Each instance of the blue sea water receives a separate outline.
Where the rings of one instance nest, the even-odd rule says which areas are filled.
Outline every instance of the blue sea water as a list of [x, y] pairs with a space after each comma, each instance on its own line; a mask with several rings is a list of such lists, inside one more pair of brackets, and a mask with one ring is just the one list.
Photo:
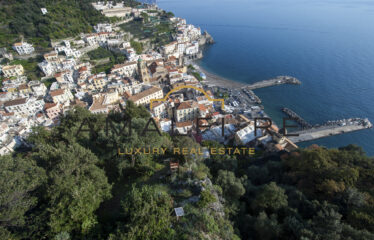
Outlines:
[[[374, 124], [374, 1], [365, 0], [205, 0], [161, 0], [157, 2], [161, 8], [174, 12], [177, 16], [186, 18], [188, 22], [208, 31], [218, 43], [206, 49], [204, 58], [200, 62], [201, 66], [215, 74], [240, 82], [250, 83], [280, 75], [292, 75], [303, 81], [301, 86], [286, 85], [256, 90], [255, 93], [262, 99], [267, 113], [280, 125], [284, 116], [281, 111], [282, 106], [290, 108], [311, 123], [321, 123], [331, 120], [354, 117], [368, 117]], [[301, 144], [302, 147], [315, 143], [329, 147], [340, 147], [352, 143], [362, 146], [369, 155], [374, 155], [374, 130], [370, 129], [326, 138]]]

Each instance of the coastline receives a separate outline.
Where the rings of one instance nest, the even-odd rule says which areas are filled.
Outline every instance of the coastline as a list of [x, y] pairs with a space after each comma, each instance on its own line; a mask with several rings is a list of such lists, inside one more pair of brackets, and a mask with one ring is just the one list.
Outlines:
[[247, 84], [235, 81], [218, 75], [207, 70], [200, 65], [196, 62], [193, 62], [194, 64], [198, 66], [200, 71], [204, 73], [206, 76], [206, 80], [202, 81], [202, 83], [206, 85], [211, 87], [215, 86], [224, 88], [233, 89], [238, 89], [243, 87], [247, 85]]

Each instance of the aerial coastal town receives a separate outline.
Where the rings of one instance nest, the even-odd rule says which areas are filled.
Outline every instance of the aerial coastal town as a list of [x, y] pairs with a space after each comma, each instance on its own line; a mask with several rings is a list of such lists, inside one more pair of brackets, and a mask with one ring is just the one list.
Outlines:
[[[158, 6], [156, 0], [63, 0], [1, 0], [0, 8], [0, 240], [226, 240], [325, 240], [374, 240], [374, 150], [361, 142], [373, 138], [371, 119], [373, 112], [362, 91], [374, 72], [361, 65], [373, 52], [357, 41], [366, 38], [370, 46], [369, 24], [362, 35], [344, 37], [332, 31], [337, 21], [326, 21], [326, 6], [338, 6], [331, 9], [350, 22], [357, 9], [339, 6], [291, 0], [281, 9], [278, 1], [196, 1], [160, 1]], [[311, 15], [303, 14], [317, 4], [319, 9], [313, 15], [318, 26], [302, 30], [303, 19], [310, 23]], [[344, 26], [339, 22], [338, 32], [344, 34], [358, 23], [354, 21]], [[348, 96], [346, 89], [356, 85], [356, 93]], [[344, 72], [342, 67], [351, 62], [358, 62]], [[343, 74], [350, 82], [336, 82]], [[364, 50], [361, 54], [351, 54], [356, 49]], [[346, 102], [335, 103], [343, 96]], [[327, 79], [332, 73], [337, 79]], [[364, 77], [356, 81], [352, 76]], [[325, 34], [326, 26], [332, 32]]]
[[[37, 65], [43, 76], [38, 80], [28, 79], [23, 64], [8, 64], [0, 66], [3, 78], [0, 95], [1, 114], [0, 133], [0, 155], [12, 153], [18, 147], [27, 144], [25, 140], [35, 126], [53, 127], [59, 124], [59, 119], [76, 106], [86, 108], [92, 113], [96, 114], [119, 110], [120, 106], [125, 108], [128, 101], [147, 107], [163, 132], [170, 132], [172, 128], [172, 121], [176, 121], [174, 130], [181, 134], [186, 134], [195, 137], [197, 141], [212, 140], [222, 143], [264, 148], [267, 152], [292, 151], [298, 147], [295, 143], [281, 134], [278, 126], [272, 124], [269, 129], [256, 129], [255, 125], [266, 124], [267, 120], [254, 121], [254, 119], [268, 117], [261, 106], [261, 100], [253, 93], [252, 89], [282, 84], [301, 84], [296, 78], [282, 76], [251, 85], [232, 88], [212, 83], [213, 79], [193, 61], [202, 58], [202, 51], [205, 46], [214, 42], [209, 34], [177, 17], [161, 18], [162, 10], [155, 5], [145, 4], [134, 8], [126, 7], [122, 4], [113, 4], [109, 1], [92, 3], [93, 7], [107, 17], [115, 17], [121, 20], [115, 23], [104, 22], [93, 26], [95, 33], [82, 33], [74, 38], [62, 39], [51, 42], [53, 50], [49, 52], [36, 51], [37, 47], [25, 41], [14, 43], [10, 52], [6, 48], [0, 49], [1, 57], [10, 61], [38, 56], [43, 58]], [[140, 22], [155, 27], [162, 21], [168, 21], [175, 29], [173, 40], [159, 46], [147, 43], [147, 39], [137, 39], [132, 33], [124, 31], [118, 24]], [[350, 119], [334, 123], [339, 132], [324, 128], [325, 133], [316, 137], [310, 135], [322, 126], [308, 128], [307, 137], [292, 138], [298, 142], [341, 133], [349, 130], [339, 129], [352, 126], [351, 131], [372, 127], [368, 119]], [[109, 70], [99, 71], [97, 66], [113, 61], [107, 57], [95, 60], [90, 53], [99, 49], [123, 56], [125, 61], [113, 65]], [[225, 99], [224, 107], [211, 99]], [[48, 9], [42, 8], [40, 14], [48, 14]], [[168, 97], [165, 101], [150, 102], [154, 99], [162, 99]], [[201, 132], [197, 130], [197, 123], [201, 126]], [[196, 118], [205, 118], [198, 123]], [[136, 49], [139, 44], [146, 47]]]

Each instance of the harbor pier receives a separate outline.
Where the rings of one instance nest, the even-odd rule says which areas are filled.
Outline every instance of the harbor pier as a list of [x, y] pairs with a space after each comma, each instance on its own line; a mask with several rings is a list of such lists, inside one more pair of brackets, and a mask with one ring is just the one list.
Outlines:
[[330, 136], [338, 135], [350, 132], [366, 129], [373, 128], [371, 123], [368, 119], [354, 118], [349, 119], [345, 119], [336, 121], [329, 121], [323, 125], [317, 126], [312, 127], [312, 128], [294, 132], [291, 134], [299, 134], [299, 136], [292, 136], [288, 137], [292, 142], [296, 143], [309, 141], [318, 139]]
[[247, 85], [244, 87], [243, 88], [250, 90], [251, 90], [268, 87], [277, 85], [288, 84], [300, 85], [302, 83], [297, 78], [289, 76], [279, 76], [273, 79], [265, 80], [251, 84]]

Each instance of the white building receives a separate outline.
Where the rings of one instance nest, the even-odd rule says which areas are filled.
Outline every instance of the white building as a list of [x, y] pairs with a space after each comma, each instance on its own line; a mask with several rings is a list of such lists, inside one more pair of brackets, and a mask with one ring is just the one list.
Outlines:
[[58, 89], [56, 90], [50, 91], [50, 93], [49, 93], [54, 103], [58, 103], [62, 105], [70, 105], [70, 100], [71, 102], [74, 98], [71, 92], [67, 89]]
[[35, 99], [37, 98], [19, 98], [21, 99], [17, 99], [9, 101], [3, 104], [7, 112], [11, 113], [12, 112], [17, 116], [33, 116], [38, 112], [42, 111], [44, 106], [44, 100], [41, 98]]
[[253, 123], [250, 124], [244, 128], [236, 132], [235, 137], [235, 143], [238, 145], [245, 145], [250, 142], [254, 140], [257, 138], [262, 136], [262, 132], [261, 129], [257, 129], [255, 137], [255, 128]]
[[20, 55], [25, 55], [30, 54], [35, 51], [34, 47], [30, 44], [26, 42], [18, 42], [20, 43], [16, 43], [13, 45], [13, 49]]
[[167, 113], [166, 109], [165, 102], [155, 102], [152, 106], [152, 112], [154, 116], [160, 119], [166, 117]]
[[123, 64], [113, 65], [115, 66], [111, 69], [111, 73], [119, 74], [120, 75], [126, 77], [134, 77], [136, 74], [138, 66], [136, 61], [132, 61], [134, 62], [128, 62]]
[[198, 54], [199, 50], [199, 46], [198, 42], [193, 42], [192, 44], [188, 46], [185, 50], [185, 54], [188, 55], [193, 55]]
[[145, 105], [150, 103], [152, 99], [162, 99], [163, 97], [163, 92], [161, 88], [156, 87], [152, 87], [148, 89], [130, 97], [128, 100], [132, 101], [137, 105]]
[[172, 54], [176, 51], [177, 43], [178, 42], [170, 42], [172, 43], [167, 44], [162, 47], [163, 54], [166, 55]]
[[98, 44], [98, 38], [97, 34], [91, 34], [86, 36], [85, 36], [83, 40], [88, 44], [88, 45], [93, 46]]
[[107, 17], [120, 17], [118, 18], [129, 17], [131, 15], [132, 9], [131, 7], [124, 7], [120, 8], [119, 7], [115, 8], [105, 9], [101, 11], [103, 15], [105, 15]]
[[140, 58], [139, 57], [136, 53], [136, 52], [133, 48], [129, 47], [127, 48], [126, 48], [122, 51], [124, 51], [124, 53], [129, 61], [136, 61]]
[[73, 70], [65, 70], [67, 71], [60, 72], [55, 74], [54, 76], [57, 82], [60, 83], [68, 82], [70, 83], [74, 83], [73, 74]]
[[100, 23], [95, 26], [94, 27], [95, 32], [99, 33], [100, 32], [112, 32], [112, 25], [107, 23]]
[[22, 65], [18, 64], [19, 65], [13, 65], [3, 66], [2, 71], [4, 76], [7, 77], [19, 76], [23, 75], [24, 71], [24, 69]]
[[46, 95], [47, 89], [44, 83], [41, 82], [37, 80], [32, 81], [28, 82], [28, 86], [32, 89], [33, 95], [37, 97], [42, 97]]
[[116, 103], [120, 101], [120, 99], [117, 91], [111, 91], [113, 92], [102, 94], [98, 94], [93, 96], [93, 102], [89, 109], [90, 112], [95, 114], [102, 113], [106, 114], [109, 113], [110, 110], [114, 108]]
[[1, 142], [0, 147], [0, 155], [4, 155], [9, 154], [13, 152], [17, 145], [15, 138], [8, 135], [6, 136], [8, 137], [7, 141], [3, 142]]
[[182, 102], [176, 107], [174, 117], [175, 117], [177, 122], [182, 122], [195, 120], [199, 115], [199, 107], [197, 103], [193, 101], [185, 101], [187, 102]]
[[66, 57], [71, 57], [78, 58], [82, 55], [80, 51], [74, 48], [71, 48], [70, 42], [66, 40], [64, 40], [64, 45], [59, 45], [55, 46], [55, 51], [56, 53], [60, 53], [62, 52], [64, 53]]
[[177, 52], [181, 55], [183, 55], [185, 52], [186, 47], [186, 43], [179, 43], [177, 47]]
[[44, 60], [44, 61], [38, 64], [39, 67], [43, 72], [46, 76], [51, 76], [55, 71], [55, 67], [49, 62]]

